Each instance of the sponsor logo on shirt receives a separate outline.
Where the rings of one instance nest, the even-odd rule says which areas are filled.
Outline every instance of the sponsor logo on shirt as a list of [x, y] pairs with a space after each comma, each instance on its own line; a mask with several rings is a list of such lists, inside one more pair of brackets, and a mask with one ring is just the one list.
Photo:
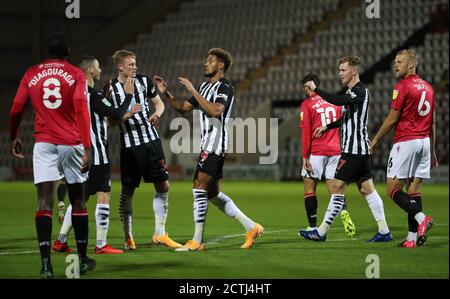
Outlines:
[[217, 95], [217, 99], [222, 99], [226, 102], [228, 99], [228, 95], [222, 93]]
[[102, 101], [106, 106], [111, 107], [112, 106], [110, 102], [105, 98], [103, 98]]

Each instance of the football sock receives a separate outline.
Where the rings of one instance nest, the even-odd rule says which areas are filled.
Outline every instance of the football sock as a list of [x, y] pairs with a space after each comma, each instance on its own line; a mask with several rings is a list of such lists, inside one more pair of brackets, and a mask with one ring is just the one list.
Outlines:
[[81, 258], [85, 258], [87, 249], [88, 239], [88, 214], [87, 209], [82, 209], [78, 210], [72, 209], [72, 223], [74, 230], [77, 247], [78, 254]]
[[37, 233], [39, 250], [40, 250], [41, 259], [43, 264], [50, 261], [50, 255], [52, 223], [52, 212], [45, 210], [40, 210], [35, 213], [35, 224]]
[[317, 201], [317, 197], [315, 193], [306, 193], [304, 197], [305, 210], [306, 210], [308, 221], [310, 227], [316, 227], [317, 225], [317, 205], [318, 207]]
[[373, 216], [378, 226], [378, 232], [382, 234], [386, 234], [389, 233], [389, 229], [387, 224], [386, 221], [384, 210], [384, 205], [382, 200], [376, 190], [371, 193], [370, 194], [365, 196], [365, 200], [366, 199]]
[[97, 204], [96, 207], [95, 214], [97, 234], [96, 242], [96, 246], [100, 248], [104, 247], [107, 243], [107, 236], [109, 225], [109, 204]]
[[325, 216], [321, 225], [319, 226], [318, 231], [321, 236], [325, 236], [335, 219], [337, 215], [339, 215], [345, 200], [345, 196], [340, 194], [332, 194], [330, 200], [328, 207], [326, 211]]
[[194, 197], [194, 206], [193, 210], [194, 216], [195, 228], [193, 240], [198, 243], [202, 245], [203, 238], [204, 228], [206, 220], [206, 216], [208, 207], [207, 191], [200, 189], [192, 189]]
[[160, 193], [156, 192], [154, 193], [153, 206], [155, 217], [155, 234], [160, 235], [164, 235], [166, 234], [165, 229], [165, 225], [167, 217], [168, 211], [168, 192], [164, 193]]
[[[392, 191], [391, 196], [395, 203], [406, 212], [407, 212], [409, 216], [413, 217], [420, 223], [425, 217], [424, 213], [420, 213], [420, 211], [418, 203], [404, 192], [400, 189], [396, 189]], [[414, 217], [419, 214], [419, 213], [423, 215], [419, 215], [419, 219], [421, 219], [421, 221]]]
[[417, 241], [417, 232], [413, 232], [409, 231], [407, 235], [407, 241], [415, 241], [413, 242]]
[[64, 199], [67, 192], [67, 185], [64, 183], [62, 183], [58, 185], [57, 189], [57, 193], [58, 201], [61, 202], [61, 201], [64, 202]]
[[[408, 214], [408, 231], [415, 234], [417, 233], [418, 226], [418, 222], [416, 221], [414, 217]], [[419, 210], [422, 211], [422, 206], [421, 195], [420, 193], [416, 193], [409, 196], [414, 200], [415, 200], [419, 207]]]
[[243, 213], [236, 205], [230, 197], [220, 191], [216, 196], [209, 200], [215, 205], [223, 212], [230, 217], [238, 220], [242, 224], [246, 231], [252, 230], [255, 225], [255, 223]]
[[132, 200], [127, 195], [121, 194], [120, 196], [119, 211], [120, 219], [122, 223], [125, 237], [125, 239], [133, 239], [132, 232]]
[[72, 205], [69, 205], [67, 208], [62, 226], [61, 227], [58, 239], [61, 243], [67, 243], [67, 237], [72, 227]]

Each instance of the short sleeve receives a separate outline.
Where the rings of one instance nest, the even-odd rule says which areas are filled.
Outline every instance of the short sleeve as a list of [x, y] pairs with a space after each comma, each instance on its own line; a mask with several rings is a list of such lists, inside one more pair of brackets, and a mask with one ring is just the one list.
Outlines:
[[215, 103], [220, 103], [224, 105], [226, 108], [229, 104], [229, 103], [233, 97], [234, 94], [233, 87], [228, 83], [223, 82], [219, 87], [217, 91], [217, 95], [215, 99]]
[[400, 111], [402, 110], [404, 105], [405, 99], [407, 95], [407, 89], [401, 84], [399, 83], [395, 85], [392, 96], [392, 100], [391, 107], [393, 110]]
[[147, 81], [147, 97], [149, 98], [153, 98], [157, 96], [158, 95], [156, 91], [156, 89], [154, 85], [152, 80], [148, 77], [146, 76], [142, 77]]
[[299, 127], [303, 129], [307, 127], [309, 128], [310, 127], [309, 122], [310, 124], [310, 113], [307, 104], [306, 100], [301, 104], [300, 109], [300, 114]]

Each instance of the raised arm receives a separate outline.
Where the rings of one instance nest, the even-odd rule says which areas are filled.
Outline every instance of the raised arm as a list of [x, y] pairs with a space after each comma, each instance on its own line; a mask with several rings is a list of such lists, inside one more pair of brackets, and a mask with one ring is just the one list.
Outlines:
[[167, 99], [170, 105], [177, 111], [183, 114], [184, 114], [191, 111], [195, 108], [194, 107], [189, 101], [185, 100], [181, 101], [175, 98], [175, 97], [168, 89], [167, 83], [165, 81], [162, 77], [158, 76], [154, 76], [154, 80], [159, 91], [163, 96], [163, 97]]
[[210, 116], [214, 117], [218, 117], [223, 113], [225, 109], [225, 105], [222, 103], [215, 101], [217, 102], [211, 102], [207, 100], [194, 88], [192, 84], [189, 80], [185, 78], [179, 77], [179, 82], [185, 86], [188, 91], [192, 94], [200, 109], [201, 109], [205, 112]]

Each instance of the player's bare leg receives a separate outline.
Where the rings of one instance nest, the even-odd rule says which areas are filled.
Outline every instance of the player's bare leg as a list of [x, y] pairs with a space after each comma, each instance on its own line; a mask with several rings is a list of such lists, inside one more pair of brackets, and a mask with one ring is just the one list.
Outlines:
[[119, 213], [123, 228], [125, 240], [125, 249], [135, 250], [136, 246], [132, 234], [132, 199], [135, 191], [135, 187], [130, 187], [122, 186], [122, 189], [120, 197], [119, 209]]
[[163, 245], [167, 246], [171, 248], [178, 248], [182, 247], [182, 245], [172, 240], [169, 236], [165, 229], [166, 220], [168, 215], [169, 197], [169, 181], [166, 181], [155, 183], [154, 184], [155, 191], [153, 201], [153, 205], [155, 220], [155, 229], [154, 233], [152, 237], [152, 243], [156, 245]]
[[240, 248], [247, 249], [252, 247], [256, 238], [260, 236], [264, 233], [264, 228], [260, 224], [256, 223], [245, 215], [236, 205], [232, 199], [225, 194], [220, 191], [220, 180], [213, 180], [208, 187], [208, 199], [215, 205], [224, 213], [228, 216], [235, 219], [239, 221], [244, 228], [246, 232], [245, 241]]

